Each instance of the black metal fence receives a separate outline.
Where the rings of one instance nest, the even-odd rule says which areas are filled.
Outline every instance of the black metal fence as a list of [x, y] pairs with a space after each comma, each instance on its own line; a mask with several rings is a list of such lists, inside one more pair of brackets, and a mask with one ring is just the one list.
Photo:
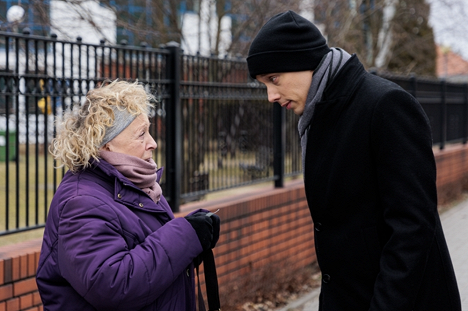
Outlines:
[[[83, 102], [87, 91], [109, 79], [139, 80], [158, 100], [151, 131], [158, 145], [154, 155], [156, 163], [165, 167], [162, 188], [172, 207], [176, 212], [182, 203], [197, 199], [207, 193], [259, 182], [271, 181], [281, 188], [285, 177], [302, 174], [299, 140], [296, 127], [297, 116], [267, 102], [264, 88], [249, 77], [245, 60], [184, 55], [177, 44], [171, 43], [159, 48], [118, 46], [84, 44], [79, 37], [75, 42], [62, 41], [53, 36], [45, 37], [0, 32], [0, 216], [0, 235], [35, 229], [44, 226], [50, 201], [65, 172], [48, 152], [48, 146], [56, 130], [55, 123], [72, 104]], [[467, 141], [467, 86], [436, 81], [426, 81], [404, 77], [387, 77], [413, 93], [422, 103], [431, 120], [435, 140], [442, 148], [447, 141]]]
[[409, 77], [383, 76], [386, 78], [397, 83], [416, 97], [423, 107], [431, 123], [434, 145], [438, 145], [440, 149], [444, 148], [447, 142], [453, 143], [460, 142], [464, 144], [467, 142], [468, 130], [468, 83], [449, 83], [444, 80], [438, 80], [418, 79], [414, 76]]
[[[59, 165], [48, 152], [48, 146], [56, 131], [55, 122], [60, 120], [64, 112], [75, 103], [82, 103], [87, 92], [107, 79], [139, 80], [158, 100], [151, 130], [158, 146], [154, 154], [155, 161], [166, 169], [162, 185], [166, 197], [176, 212], [182, 203], [197, 199], [209, 192], [270, 180], [281, 187], [285, 176], [301, 174], [298, 139], [295, 128], [297, 121], [295, 116], [286, 117], [281, 110], [267, 103], [263, 87], [248, 77], [245, 60], [183, 55], [176, 43], [154, 49], [146, 46], [130, 47], [124, 45], [84, 44], [79, 37], [75, 43], [54, 38], [0, 32], [0, 216], [0, 235], [38, 228], [44, 225], [51, 199], [65, 172], [65, 168], [55, 169]], [[275, 116], [282, 125], [272, 125]], [[276, 144], [274, 137], [282, 138]]]

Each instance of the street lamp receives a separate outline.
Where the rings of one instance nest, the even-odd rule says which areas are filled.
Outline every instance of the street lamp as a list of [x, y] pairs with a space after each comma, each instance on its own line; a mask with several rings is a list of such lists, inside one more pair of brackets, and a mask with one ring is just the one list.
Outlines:
[[13, 32], [18, 32], [18, 24], [22, 22], [25, 16], [25, 11], [20, 5], [20, 0], [18, 4], [19, 5], [14, 5], [10, 7], [7, 11], [6, 17], [8, 22], [12, 27]]
[[7, 12], [7, 20], [8, 22], [13, 24], [20, 23], [24, 18], [25, 14], [25, 10], [19, 5], [14, 5], [10, 7]]

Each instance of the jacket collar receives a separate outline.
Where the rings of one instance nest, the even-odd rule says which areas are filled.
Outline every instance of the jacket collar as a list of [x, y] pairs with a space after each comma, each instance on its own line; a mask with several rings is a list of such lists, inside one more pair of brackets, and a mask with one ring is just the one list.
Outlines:
[[[357, 57], [355, 53], [345, 64], [325, 89], [322, 97], [322, 101], [332, 101], [344, 97], [348, 97], [353, 93], [355, 88], [359, 85], [359, 81], [366, 73], [366, 72], [362, 64]], [[343, 81], [354, 81], [351, 83], [343, 83]]]
[[[143, 210], [148, 212], [165, 213], [171, 215], [172, 212], [164, 199], [157, 203], [156, 203], [143, 191], [132, 183], [129, 179], [124, 176], [113, 166], [103, 159], [102, 158], [98, 161], [94, 160], [90, 169], [101, 178], [109, 181], [114, 180], [114, 200], [132, 206], [133, 208]], [[157, 171], [157, 182], [159, 182], [163, 173], [163, 168], [159, 168]]]

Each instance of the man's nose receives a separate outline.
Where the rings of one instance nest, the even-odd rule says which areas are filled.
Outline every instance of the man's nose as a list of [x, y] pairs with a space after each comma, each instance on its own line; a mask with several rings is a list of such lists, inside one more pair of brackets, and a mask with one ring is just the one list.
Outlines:
[[279, 101], [280, 97], [279, 93], [277, 92], [275, 88], [267, 88], [268, 100], [269, 102], [273, 103]]

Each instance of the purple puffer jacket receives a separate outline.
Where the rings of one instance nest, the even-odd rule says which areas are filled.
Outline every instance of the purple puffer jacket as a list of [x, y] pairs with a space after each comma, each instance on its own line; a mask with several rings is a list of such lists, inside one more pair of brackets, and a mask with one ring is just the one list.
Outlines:
[[[160, 310], [195, 311], [195, 287], [192, 261], [203, 251], [195, 231], [185, 218], [175, 218], [164, 196], [157, 204], [107, 162], [101, 159], [90, 168], [75, 174], [68, 172], [64, 177], [52, 201], [45, 230], [37, 275], [37, 283], [45, 310], [81, 310]], [[158, 182], [162, 171], [158, 170]]]

